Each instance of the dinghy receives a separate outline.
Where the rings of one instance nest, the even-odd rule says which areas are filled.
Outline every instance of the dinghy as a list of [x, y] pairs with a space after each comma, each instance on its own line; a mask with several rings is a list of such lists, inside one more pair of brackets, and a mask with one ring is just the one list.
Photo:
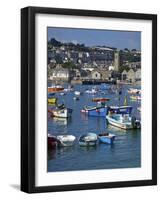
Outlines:
[[76, 137], [72, 135], [59, 135], [58, 137], [57, 135], [57, 140], [59, 140], [59, 144], [58, 145], [63, 147], [72, 146], [73, 146], [75, 141]]
[[100, 142], [108, 144], [113, 144], [115, 137], [115, 135], [110, 133], [102, 133], [98, 135], [98, 138]]
[[48, 148], [55, 148], [58, 144], [59, 141], [57, 140], [56, 136], [52, 136], [54, 135], [48, 133]]
[[97, 135], [94, 133], [86, 133], [88, 134], [81, 135], [79, 139], [79, 145], [82, 146], [95, 146], [97, 143]]

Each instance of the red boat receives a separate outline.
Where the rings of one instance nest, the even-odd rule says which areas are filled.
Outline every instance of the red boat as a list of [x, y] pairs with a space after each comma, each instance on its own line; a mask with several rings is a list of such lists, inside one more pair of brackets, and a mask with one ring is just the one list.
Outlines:
[[93, 98], [92, 101], [95, 102], [106, 102], [110, 100], [109, 98]]
[[48, 92], [59, 92], [64, 90], [64, 89], [61, 85], [58, 85], [54, 86], [48, 87]]
[[50, 149], [51, 148], [55, 148], [57, 145], [59, 141], [58, 140], [56, 137], [50, 134], [48, 134], [48, 148]]

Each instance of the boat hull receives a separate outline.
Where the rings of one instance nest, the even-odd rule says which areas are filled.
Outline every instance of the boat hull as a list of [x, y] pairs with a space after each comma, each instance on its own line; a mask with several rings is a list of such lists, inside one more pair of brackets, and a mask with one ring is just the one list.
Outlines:
[[117, 114], [131, 114], [133, 107], [131, 106], [119, 106], [121, 107], [115, 106], [110, 106], [109, 109], [109, 114], [111, 112]]
[[60, 141], [59, 146], [60, 147], [66, 147], [73, 146], [75, 141], [76, 137], [72, 135], [59, 135], [61, 136], [57, 136], [57, 139]]
[[57, 98], [48, 98], [48, 103], [55, 104], [57, 103]]
[[97, 142], [98, 141], [88, 141], [84, 142], [79, 142], [79, 145], [83, 147], [92, 146], [96, 146]]
[[55, 117], [62, 118], [66, 118], [71, 117], [72, 113], [72, 109], [66, 108], [65, 109], [57, 110], [53, 111], [53, 116]]
[[106, 118], [108, 121], [108, 123], [116, 127], [127, 130], [132, 129], [133, 129], [133, 127], [132, 123], [122, 123], [116, 120], [109, 116], [106, 116]]
[[97, 142], [97, 135], [94, 133], [87, 133], [89, 134], [82, 135], [79, 139], [79, 145], [83, 147], [88, 146], [96, 146]]
[[52, 87], [48, 87], [48, 92], [57, 92], [65, 90], [63, 89], [65, 88], [60, 88]]
[[107, 107], [99, 108], [95, 108], [97, 107], [90, 109], [86, 108], [82, 110], [82, 112], [86, 113], [90, 116], [101, 117], [106, 117], [106, 116], [108, 109]]
[[109, 144], [113, 144], [114, 140], [115, 140], [115, 136], [110, 136], [112, 137], [106, 136], [98, 136], [99, 141], [102, 143]]
[[58, 143], [57, 138], [56, 137], [49, 134], [48, 135], [48, 146], [49, 150], [51, 148], [56, 148]]

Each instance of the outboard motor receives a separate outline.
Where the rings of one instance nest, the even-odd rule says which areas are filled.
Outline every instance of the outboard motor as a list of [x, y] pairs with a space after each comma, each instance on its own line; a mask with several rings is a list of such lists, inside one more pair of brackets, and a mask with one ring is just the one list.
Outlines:
[[131, 120], [133, 128], [137, 128], [136, 125], [136, 117], [134, 116], [132, 116]]
[[136, 120], [136, 117], [134, 116], [133, 115], [131, 119], [133, 128], [136, 129], [141, 128], [141, 124], [140, 121]]

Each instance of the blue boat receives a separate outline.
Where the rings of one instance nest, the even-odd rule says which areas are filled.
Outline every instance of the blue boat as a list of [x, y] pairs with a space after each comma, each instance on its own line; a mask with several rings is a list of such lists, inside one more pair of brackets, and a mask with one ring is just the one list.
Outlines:
[[94, 133], [86, 133], [88, 134], [81, 135], [79, 139], [79, 145], [81, 146], [85, 146], [83, 147], [88, 146], [96, 146], [97, 142], [97, 135]]
[[131, 114], [133, 107], [131, 106], [110, 106], [108, 110], [108, 113], [123, 114]]
[[50, 92], [52, 93], [48, 93], [48, 98], [50, 98], [56, 95], [55, 94], [54, 92]]
[[98, 102], [96, 106], [86, 106], [80, 111], [86, 113], [90, 116], [102, 117], [106, 117], [108, 111], [108, 107], [104, 104], [106, 103], [100, 102]]
[[98, 135], [98, 138], [100, 142], [107, 144], [113, 144], [114, 141], [116, 136], [114, 134], [106, 133], [102, 133]]

